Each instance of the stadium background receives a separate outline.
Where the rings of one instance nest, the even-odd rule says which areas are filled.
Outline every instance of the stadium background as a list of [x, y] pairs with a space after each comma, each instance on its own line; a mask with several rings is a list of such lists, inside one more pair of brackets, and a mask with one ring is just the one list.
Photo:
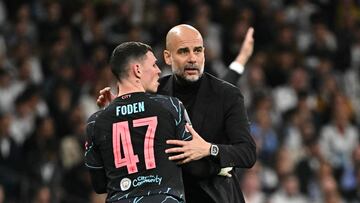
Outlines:
[[180, 23], [187, 23], [197, 27], [204, 37], [206, 50], [206, 71], [221, 77], [229, 64], [236, 56], [249, 26], [255, 27], [255, 48], [244, 74], [237, 84], [244, 94], [251, 123], [251, 132], [257, 143], [259, 158], [252, 170], [244, 170], [242, 188], [249, 203], [268, 202], [272, 203], [293, 202], [351, 202], [360, 202], [360, 147], [359, 143], [360, 109], [360, 1], [354, 0], [176, 0], [134, 0], [130, 1], [100, 0], [62, 0], [58, 1], [44, 0], [0, 0], [0, 202], [67, 203], [103, 202], [103, 196], [93, 194], [83, 161], [85, 121], [89, 115], [97, 110], [95, 102], [100, 88], [115, 84], [108, 66], [108, 60], [112, 49], [119, 43], [130, 40], [141, 41], [152, 45], [158, 58], [164, 74], [170, 74], [170, 69], [163, 64], [162, 55], [166, 33], [171, 27]]

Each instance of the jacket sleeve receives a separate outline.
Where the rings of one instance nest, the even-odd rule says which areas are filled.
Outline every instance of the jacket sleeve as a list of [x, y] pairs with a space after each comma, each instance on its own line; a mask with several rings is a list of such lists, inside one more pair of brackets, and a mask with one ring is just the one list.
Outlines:
[[256, 146], [254, 141], [250, 134], [250, 124], [247, 115], [244, 103], [244, 98], [239, 89], [232, 87], [226, 89], [224, 97], [224, 120], [225, 130], [222, 136], [226, 136], [229, 142], [225, 144], [219, 144], [219, 153], [218, 160], [222, 168], [231, 166], [233, 167], [250, 168], [255, 164], [256, 160]]
[[222, 78], [224, 80], [234, 85], [236, 85], [236, 84], [240, 78], [241, 78], [242, 74], [240, 74], [233, 70], [229, 69], [228, 69], [225, 74]]
[[220, 172], [221, 168], [219, 164], [213, 162], [210, 158], [206, 157], [199, 160], [189, 162], [185, 164], [181, 165], [182, 169], [187, 173], [199, 179], [206, 179], [206, 178], [215, 176]]

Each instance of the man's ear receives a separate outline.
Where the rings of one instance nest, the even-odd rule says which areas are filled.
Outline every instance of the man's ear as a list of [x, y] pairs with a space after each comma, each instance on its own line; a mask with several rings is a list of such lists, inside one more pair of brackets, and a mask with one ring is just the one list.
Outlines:
[[138, 64], [134, 64], [131, 66], [132, 70], [132, 71], [136, 77], [137, 78], [141, 78], [142, 73], [141, 66]]
[[164, 57], [164, 60], [167, 65], [171, 66], [172, 64], [171, 58], [171, 54], [170, 51], [166, 50], [165, 49], [163, 53]]

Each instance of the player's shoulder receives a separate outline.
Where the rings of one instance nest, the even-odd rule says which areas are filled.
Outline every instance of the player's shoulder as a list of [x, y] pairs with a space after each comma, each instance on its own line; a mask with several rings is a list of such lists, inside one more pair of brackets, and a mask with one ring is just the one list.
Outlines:
[[95, 129], [96, 123], [100, 115], [102, 114], [103, 110], [104, 109], [100, 110], [94, 113], [87, 119], [86, 128], [86, 133], [89, 139], [94, 140], [95, 138]]
[[102, 109], [94, 113], [88, 118], [87, 123], [90, 124], [88, 123], [92, 123], [96, 122], [96, 121], [99, 117], [104, 111], [104, 109]]
[[181, 107], [181, 101], [177, 98], [172, 96], [157, 94], [149, 94], [149, 99], [153, 100], [154, 102], [158, 104], [163, 108], [167, 109], [168, 111], [175, 112], [179, 112]]
[[177, 98], [172, 96], [157, 94], [148, 94], [148, 97], [152, 100], [153, 100], [157, 102], [169, 104], [172, 103], [180, 103], [180, 100]]

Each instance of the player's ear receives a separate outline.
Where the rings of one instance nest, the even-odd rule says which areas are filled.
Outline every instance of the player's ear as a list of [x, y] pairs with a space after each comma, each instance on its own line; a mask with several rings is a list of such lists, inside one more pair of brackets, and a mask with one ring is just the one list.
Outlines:
[[171, 66], [172, 64], [171, 58], [171, 54], [170, 51], [166, 50], [165, 49], [163, 53], [164, 57], [164, 60], [166, 64]]
[[134, 64], [131, 66], [132, 70], [132, 71], [137, 78], [141, 78], [142, 72], [140, 64]]

